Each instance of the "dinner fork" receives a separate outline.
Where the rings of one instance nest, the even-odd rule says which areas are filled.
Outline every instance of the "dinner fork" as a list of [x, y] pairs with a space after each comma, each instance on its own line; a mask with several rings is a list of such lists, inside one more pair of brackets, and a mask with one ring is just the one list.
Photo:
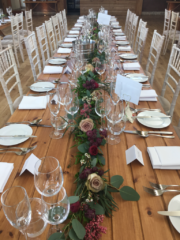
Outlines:
[[30, 148], [25, 151], [7, 151], [7, 149], [4, 151], [0, 151], [0, 154], [5, 153], [15, 153], [15, 154], [20, 156], [23, 155], [27, 154], [28, 153], [34, 149], [34, 147], [35, 149], [37, 145], [35, 146]]
[[169, 187], [180, 187], [180, 185], [166, 185], [153, 183], [149, 181], [150, 185], [154, 188], [158, 190], [161, 189], [159, 190], [164, 190]]
[[144, 191], [154, 196], [160, 196], [164, 194], [162, 193], [169, 192], [180, 192], [180, 190], [167, 190], [155, 189], [151, 189], [143, 186]]
[[161, 112], [161, 110], [159, 109], [153, 109], [143, 108], [137, 109], [130, 107], [130, 110], [134, 112], [135, 113], [142, 111], [154, 111]]
[[14, 149], [18, 149], [22, 151], [26, 151], [30, 150], [31, 152], [33, 150], [38, 146], [37, 145], [30, 147], [26, 148], [20, 147], [12, 147], [4, 148], [0, 148], [0, 151], [5, 150]]
[[139, 131], [134, 127], [133, 127], [136, 131], [138, 135], [145, 138], [149, 136], [153, 136], [165, 138], [175, 138], [175, 136], [164, 136], [150, 133], [152, 134], [149, 134], [148, 131]]

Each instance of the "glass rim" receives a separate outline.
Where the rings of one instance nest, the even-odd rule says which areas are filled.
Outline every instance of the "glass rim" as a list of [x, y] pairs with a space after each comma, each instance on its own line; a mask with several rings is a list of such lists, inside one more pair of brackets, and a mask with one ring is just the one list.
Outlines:
[[[56, 205], [64, 200], [67, 195], [67, 200], [69, 201], [65, 188], [62, 186], [59, 192], [55, 195], [51, 196], [47, 196], [41, 195], [41, 198], [44, 204], [45, 203], [46, 205], [50, 205], [55, 204], [53, 205], [57, 204]], [[46, 197], [47, 198], [53, 197], [60, 193], [61, 190], [63, 190], [63, 198], [55, 203], [50, 202], [46, 202], [44, 198]], [[48, 188], [44, 189], [43, 193], [46, 189], [47, 189]]]
[[[1, 200], [2, 206], [9, 207], [13, 207], [20, 204], [26, 197], [28, 197], [27, 193], [25, 188], [21, 186], [15, 186], [11, 187], [4, 191], [1, 196]], [[21, 188], [23, 190], [25, 194], [23, 199], [18, 203], [13, 205], [6, 205], [4, 202], [3, 197], [5, 194], [6, 193], [13, 188]]]
[[[35, 173], [45, 174], [49, 174], [54, 172], [55, 171], [56, 171], [59, 167], [61, 172], [62, 170], [62, 169], [57, 158], [50, 156], [47, 156], [40, 158], [36, 163], [34, 167]], [[49, 158], [49, 157], [53, 158], [57, 161], [58, 165], [55, 169], [49, 172], [43, 173], [36, 170], [36, 166], [38, 162], [42, 160], [44, 158]]]

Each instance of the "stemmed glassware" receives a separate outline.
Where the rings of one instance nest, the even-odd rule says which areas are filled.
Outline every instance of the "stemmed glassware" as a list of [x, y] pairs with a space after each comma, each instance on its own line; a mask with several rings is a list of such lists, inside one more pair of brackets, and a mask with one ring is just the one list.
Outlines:
[[10, 17], [12, 14], [12, 9], [9, 5], [8, 9], [7, 7], [6, 10]]
[[5, 215], [10, 224], [14, 227], [20, 230], [24, 235], [27, 240], [27, 238], [26, 229], [29, 224], [31, 220], [31, 207], [29, 199], [26, 191], [23, 187], [19, 186], [15, 186], [8, 189], [4, 192], [3, 193], [1, 197], [2, 207]]
[[100, 61], [96, 62], [95, 69], [96, 72], [101, 76], [102, 76], [102, 73], [103, 75], [106, 69], [106, 67], [105, 63], [99, 62]]
[[98, 43], [98, 44], [97, 48], [98, 46], [98, 50], [100, 53], [104, 52], [106, 45], [104, 40], [102, 39], [100, 39]]

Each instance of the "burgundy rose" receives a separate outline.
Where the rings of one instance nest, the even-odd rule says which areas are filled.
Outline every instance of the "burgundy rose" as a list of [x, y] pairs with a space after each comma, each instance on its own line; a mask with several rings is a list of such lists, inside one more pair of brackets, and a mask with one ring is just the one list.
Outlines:
[[86, 133], [88, 137], [92, 137], [93, 136], [93, 132], [90, 130], [86, 132]]
[[91, 170], [92, 173], [94, 173], [98, 172], [98, 168], [97, 167], [93, 167]]
[[81, 205], [79, 201], [77, 201], [77, 202], [70, 205], [70, 208], [71, 212], [75, 213], [79, 211], [80, 207], [80, 205]]
[[104, 170], [100, 169], [99, 171], [98, 169], [98, 175], [101, 176], [104, 174]]
[[86, 218], [90, 219], [91, 220], [95, 218], [95, 209], [88, 209], [84, 214]]
[[97, 138], [96, 140], [98, 144], [101, 144], [102, 140], [101, 138]]
[[94, 84], [94, 88], [98, 88], [99, 86], [99, 85], [96, 81]]
[[80, 179], [87, 179], [88, 175], [91, 174], [91, 169], [90, 168], [86, 168], [86, 170], [85, 168], [79, 176]]
[[97, 146], [94, 145], [89, 148], [89, 153], [94, 156], [96, 156], [98, 154], [98, 150]]
[[100, 131], [100, 134], [104, 136], [102, 137], [105, 137], [106, 139], [107, 135], [107, 130], [105, 129], [102, 131]]

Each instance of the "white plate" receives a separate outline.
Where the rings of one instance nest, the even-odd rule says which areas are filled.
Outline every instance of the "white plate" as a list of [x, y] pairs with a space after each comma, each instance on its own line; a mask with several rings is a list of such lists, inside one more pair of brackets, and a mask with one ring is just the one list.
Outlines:
[[119, 56], [124, 59], [130, 60], [137, 59], [137, 55], [130, 53], [129, 54], [127, 53], [125, 54], [120, 54]]
[[31, 90], [37, 92], [44, 92], [51, 91], [54, 87], [55, 89], [55, 85], [53, 83], [49, 82], [37, 82], [33, 84], [30, 86], [30, 88]]
[[115, 33], [116, 36], [125, 36], [125, 34], [121, 32], [119, 33]]
[[[32, 135], [33, 131], [31, 127], [25, 124], [11, 124], [13, 125], [6, 126], [0, 129], [0, 135]], [[19, 144], [27, 140], [29, 138], [0, 138], [0, 145], [7, 146], [11, 146]]]
[[141, 118], [137, 118], [138, 122], [145, 126], [158, 129], [164, 128], [170, 125], [171, 123], [171, 119], [169, 118], [160, 118], [162, 116], [166, 116], [166, 115], [160, 112], [150, 111], [145, 111], [140, 113], [139, 112], [138, 116], [154, 116], [159, 117], [159, 118], [151, 119]]
[[[168, 207], [168, 211], [180, 211], [180, 195], [176, 195], [178, 196], [173, 197], [169, 203]], [[170, 216], [169, 218], [172, 224], [176, 230], [180, 233], [180, 217], [174, 217]]]
[[129, 42], [127, 41], [117, 41], [115, 42], [119, 45], [129, 45]]
[[148, 76], [147, 76], [143, 74], [137, 73], [132, 73], [134, 74], [129, 74], [125, 76], [137, 82], [146, 82], [148, 80]]
[[56, 65], [60, 65], [65, 63], [68, 61], [65, 59], [61, 59], [59, 58], [57, 59], [53, 58], [55, 59], [50, 59], [48, 62], [51, 64]]
[[70, 43], [66, 43], [68, 44], [65, 43], [63, 44], [62, 44], [59, 46], [66, 48], [71, 48], [72, 46], [72, 44]]
[[68, 38], [77, 38], [79, 36], [77, 35], [67, 35]]

